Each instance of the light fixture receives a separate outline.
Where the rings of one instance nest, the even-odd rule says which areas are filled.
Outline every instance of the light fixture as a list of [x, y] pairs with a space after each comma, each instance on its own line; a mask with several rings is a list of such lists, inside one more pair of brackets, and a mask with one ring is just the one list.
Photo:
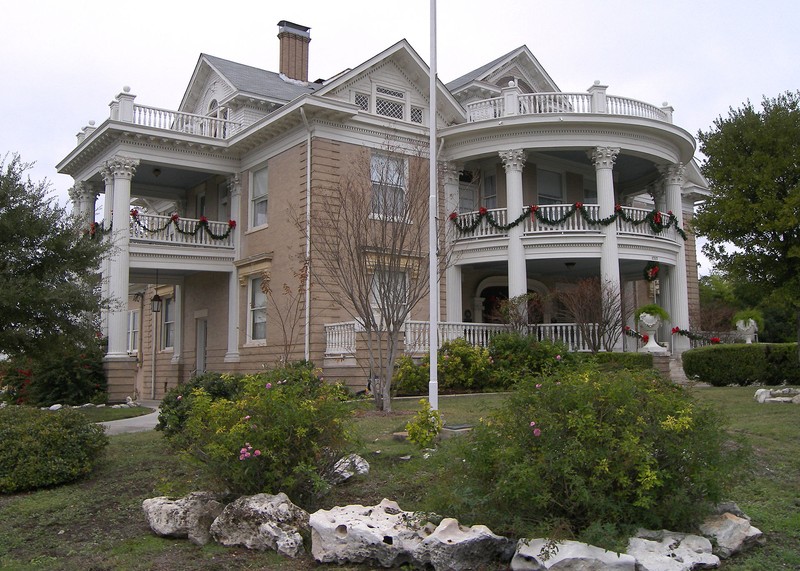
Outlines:
[[153, 175], [157, 178], [159, 177], [161, 173], [161, 169], [157, 168], [154, 168], [152, 172]]
[[565, 262], [565, 266], [570, 270], [576, 265], [576, 262]]
[[162, 306], [162, 301], [161, 297], [157, 294], [158, 282], [158, 269], [156, 269], [156, 283], [155, 290], [156, 292], [151, 299], [151, 309], [152, 313], [160, 313]]

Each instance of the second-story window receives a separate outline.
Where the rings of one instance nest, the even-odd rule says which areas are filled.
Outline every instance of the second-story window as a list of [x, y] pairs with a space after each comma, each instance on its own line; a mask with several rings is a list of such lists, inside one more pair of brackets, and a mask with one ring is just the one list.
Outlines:
[[483, 206], [488, 209], [492, 209], [497, 208], [497, 194], [496, 177], [492, 174], [488, 174], [484, 176], [483, 185], [483, 189], [482, 198]]
[[268, 173], [267, 168], [262, 168], [254, 172], [252, 176], [251, 199], [251, 227], [257, 227], [267, 225], [268, 187]]
[[405, 92], [394, 89], [378, 86], [376, 89], [376, 113], [382, 115], [401, 120], [405, 119]]
[[404, 157], [381, 154], [374, 154], [371, 158], [372, 208], [372, 215], [385, 219], [403, 219], [407, 216], [406, 207], [406, 179], [407, 163]]
[[537, 185], [538, 203], [543, 205], [560, 204], [564, 203], [563, 192], [562, 177], [561, 173], [538, 168], [537, 171]]

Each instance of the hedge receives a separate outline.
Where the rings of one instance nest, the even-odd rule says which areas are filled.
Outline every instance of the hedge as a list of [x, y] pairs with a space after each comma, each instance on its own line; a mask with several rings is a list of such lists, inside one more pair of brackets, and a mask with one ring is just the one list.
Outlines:
[[768, 344], [764, 343], [755, 344], [729, 344], [706, 346], [690, 350], [682, 354], [683, 368], [687, 378], [694, 379], [716, 386], [763, 384], [767, 385], [800, 384], [800, 367], [797, 356], [797, 343]]

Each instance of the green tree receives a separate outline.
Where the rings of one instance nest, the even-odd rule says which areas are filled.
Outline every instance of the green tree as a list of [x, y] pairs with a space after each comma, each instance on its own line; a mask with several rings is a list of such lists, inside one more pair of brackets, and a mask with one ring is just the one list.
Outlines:
[[0, 159], [0, 298], [0, 352], [10, 355], [26, 354], [36, 356], [50, 347], [54, 339], [69, 339], [78, 344], [87, 342], [96, 332], [95, 319], [102, 304], [97, 290], [99, 262], [109, 247], [100, 241], [84, 238], [80, 222], [50, 197], [50, 183], [45, 180], [34, 184], [26, 174], [32, 165], [24, 162], [15, 154]]
[[764, 98], [759, 111], [749, 102], [739, 109], [730, 109], [727, 117], [719, 117], [708, 131], [699, 133], [700, 150], [707, 158], [701, 169], [710, 184], [711, 195], [697, 213], [696, 226], [698, 233], [709, 238], [704, 251], [719, 269], [735, 281], [748, 282], [761, 288], [763, 295], [772, 295], [794, 311], [798, 339], [800, 339], [800, 264], [800, 91], [784, 93], [773, 99]]

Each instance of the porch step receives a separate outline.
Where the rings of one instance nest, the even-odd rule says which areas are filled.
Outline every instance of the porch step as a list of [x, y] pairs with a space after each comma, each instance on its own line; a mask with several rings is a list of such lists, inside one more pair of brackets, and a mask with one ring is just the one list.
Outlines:
[[663, 353], [659, 354], [653, 354], [653, 368], [657, 370], [664, 378], [671, 378], [671, 357], [669, 353]]

